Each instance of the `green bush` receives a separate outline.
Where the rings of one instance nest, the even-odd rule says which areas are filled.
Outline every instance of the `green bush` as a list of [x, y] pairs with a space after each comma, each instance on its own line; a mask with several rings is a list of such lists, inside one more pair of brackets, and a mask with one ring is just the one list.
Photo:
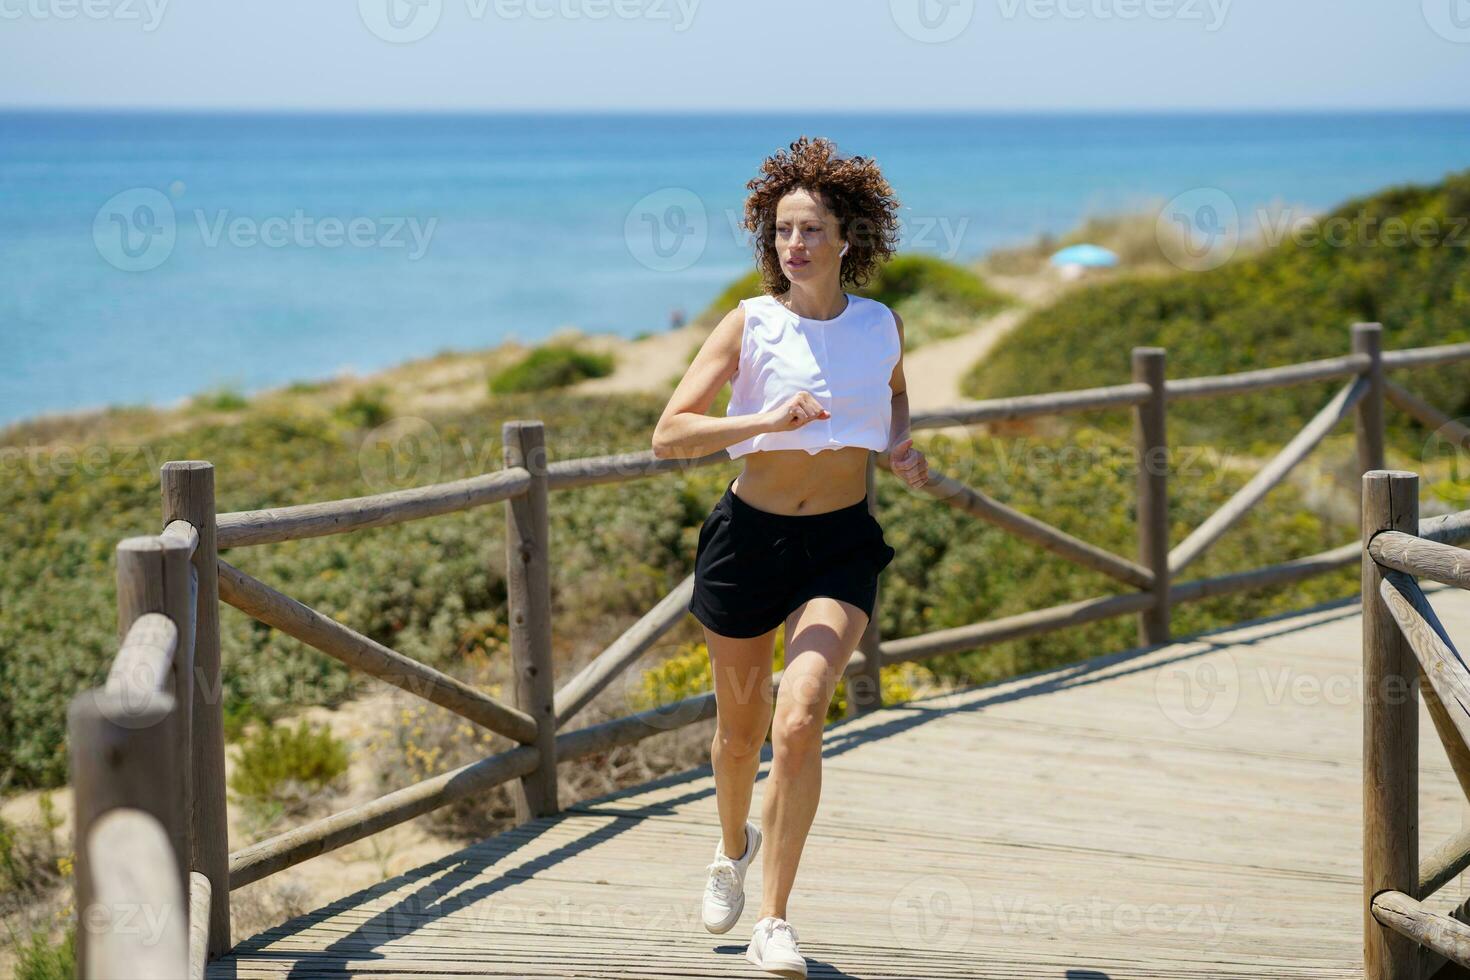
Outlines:
[[75, 944], [75, 924], [67, 926], [60, 944], [53, 945], [46, 934], [40, 931], [33, 932], [28, 940], [16, 943], [15, 980], [73, 980], [77, 975]]
[[[10, 517], [0, 535], [6, 558], [0, 568], [0, 772], [0, 787], [56, 786], [66, 781], [65, 704], [78, 692], [102, 684], [117, 650], [114, 548], [125, 537], [156, 531], [159, 518], [157, 465], [165, 460], [204, 458], [214, 463], [219, 512], [286, 506], [469, 477], [501, 468], [501, 421], [537, 417], [546, 425], [547, 443], [556, 458], [644, 450], [664, 403], [654, 395], [598, 396], [541, 393], [500, 397], [495, 414], [478, 409], [429, 414], [430, 436], [395, 447], [412, 456], [387, 469], [364, 466], [365, 434], [318, 417], [253, 407], [234, 420], [177, 426], [168, 417], [139, 416], [140, 429], [109, 441], [76, 420], [21, 425], [0, 441], [0, 449], [20, 453], [0, 484], [0, 509]], [[479, 623], [505, 619], [503, 504], [391, 527], [236, 551], [228, 559], [244, 571], [409, 656], [440, 667], [450, 666]], [[682, 539], [703, 518], [696, 495], [713, 487], [706, 476], [703, 491], [675, 479], [583, 488], [557, 494], [551, 511], [557, 624], [611, 641], [617, 618], [637, 615], [657, 601], [665, 576], [688, 574]], [[363, 676], [227, 606], [221, 610], [224, 711], [235, 736], [252, 720], [274, 719], [296, 706], [337, 704], [357, 693]], [[42, 428], [50, 449], [28, 450]]]
[[[964, 266], [922, 253], [898, 254], [881, 266], [871, 281], [854, 293], [878, 300], [895, 309], [905, 318], [906, 336], [911, 339], [905, 305], [917, 301], [940, 309], [950, 316], [971, 317], [989, 314], [1007, 305], [1010, 300], [993, 289], [977, 274]], [[711, 327], [743, 299], [763, 294], [760, 272], [752, 270], [730, 284], [695, 321]]]
[[346, 772], [349, 763], [346, 745], [326, 728], [313, 726], [303, 718], [295, 728], [285, 725], [262, 725], [244, 738], [236, 748], [235, 765], [228, 784], [242, 803], [258, 805], [279, 805], [289, 812], [303, 809], [315, 797], [334, 786]]
[[361, 428], [370, 429], [381, 425], [388, 420], [391, 415], [387, 400], [386, 390], [381, 386], [374, 386], [370, 388], [354, 391], [348, 400], [334, 410], [337, 417], [351, 425]]
[[490, 380], [490, 390], [494, 395], [516, 392], [538, 392], [567, 386], [588, 378], [607, 376], [614, 369], [614, 357], [610, 354], [600, 354], [582, 350], [566, 344], [549, 344], [534, 349], [521, 361], [501, 371]]
[[235, 386], [223, 385], [207, 391], [195, 396], [191, 403], [195, 409], [213, 411], [234, 411], [246, 408], [249, 404], [248, 400]]
[[896, 256], [881, 266], [873, 280], [857, 293], [896, 308], [909, 299], [922, 296], [941, 304], [960, 314], [977, 315], [989, 313], [1007, 305], [1007, 299], [987, 285], [981, 277], [967, 268], [933, 256], [922, 254], [905, 254]]
[[[1449, 235], [1458, 227], [1461, 245], [1392, 246], [1372, 235], [1354, 236], [1344, 245], [1300, 244], [1287, 237], [1277, 246], [1206, 272], [1184, 272], [1164, 278], [1130, 276], [1069, 294], [1049, 308], [1033, 314], [972, 369], [962, 386], [970, 397], [989, 398], [1128, 382], [1131, 347], [1152, 344], [1167, 348], [1167, 375], [1177, 378], [1226, 373], [1346, 354], [1353, 322], [1382, 322], [1386, 349], [1470, 340], [1470, 250], [1462, 223], [1470, 217], [1470, 170], [1434, 186], [1400, 187], [1340, 205], [1325, 221], [1365, 219], [1381, 230], [1388, 218], [1429, 222]], [[1170, 405], [1170, 439], [1246, 448], [1284, 443], [1326, 401], [1339, 382]], [[1462, 364], [1395, 374], [1395, 379], [1453, 417], [1470, 413], [1470, 366]], [[1421, 447], [1427, 433], [1396, 410], [1387, 414], [1399, 449], [1409, 453]], [[1101, 423], [1120, 435], [1129, 425], [1128, 412], [1113, 412]]]

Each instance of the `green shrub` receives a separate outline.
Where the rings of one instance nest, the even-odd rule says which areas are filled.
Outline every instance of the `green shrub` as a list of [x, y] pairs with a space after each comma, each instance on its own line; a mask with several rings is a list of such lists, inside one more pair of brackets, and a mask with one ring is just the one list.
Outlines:
[[[910, 333], [904, 305], [916, 301], [940, 308], [950, 316], [971, 317], [989, 314], [1007, 305], [1010, 300], [993, 289], [977, 274], [964, 266], [922, 253], [898, 254], [881, 266], [871, 281], [855, 293], [881, 302], [898, 310], [905, 319], [907, 337]], [[760, 272], [753, 270], [732, 282], [695, 321], [712, 327], [742, 299], [763, 294]]]
[[[1286, 237], [1275, 247], [1209, 271], [1183, 272], [1164, 278], [1131, 276], [1068, 294], [1050, 308], [1032, 314], [967, 375], [962, 389], [973, 398], [988, 398], [1128, 382], [1130, 347], [1153, 344], [1167, 349], [1169, 377], [1179, 378], [1235, 372], [1345, 354], [1353, 322], [1382, 322], [1385, 349], [1441, 344], [1470, 339], [1470, 248], [1442, 244], [1392, 246], [1365, 234], [1336, 247], [1324, 239], [1308, 245]], [[1280, 445], [1317, 411], [1341, 381], [1170, 405], [1170, 440], [1242, 447]], [[1323, 221], [1368, 219], [1381, 229], [1388, 218], [1430, 222], [1447, 234], [1470, 216], [1470, 170], [1432, 186], [1401, 187], [1341, 205]], [[1453, 417], [1470, 414], [1470, 367], [1464, 363], [1396, 375], [1395, 379]], [[1406, 453], [1420, 449], [1428, 433], [1394, 409], [1387, 416], [1397, 448]], [[1112, 412], [1101, 424], [1122, 435], [1130, 424], [1128, 412]]]
[[937, 257], [923, 254], [905, 254], [896, 256], [880, 267], [876, 276], [857, 293], [896, 308], [911, 298], [924, 297], [948, 307], [957, 313], [971, 315], [990, 313], [1006, 305], [1007, 299], [989, 287], [982, 278], [969, 269]]
[[45, 932], [33, 931], [28, 940], [16, 943], [15, 980], [74, 980], [77, 974], [75, 946], [75, 925], [71, 924], [66, 929], [60, 944], [53, 945]]
[[196, 396], [191, 403], [196, 409], [212, 411], [235, 411], [245, 408], [249, 405], [249, 401], [236, 387], [229, 385], [222, 385], [204, 392]]
[[600, 354], [582, 350], [567, 344], [548, 344], [534, 349], [521, 361], [501, 371], [490, 380], [490, 390], [494, 395], [515, 392], [537, 392], [567, 386], [588, 378], [607, 376], [613, 371], [614, 357], [610, 354]]
[[288, 812], [301, 810], [318, 795], [334, 787], [347, 770], [349, 762], [346, 745], [325, 727], [312, 726], [303, 718], [295, 728], [285, 725], [262, 725], [244, 738], [236, 749], [234, 770], [228, 783], [241, 803], [279, 805]]
[[335, 409], [335, 415], [341, 420], [359, 428], [371, 429], [381, 425], [389, 419], [391, 415], [388, 404], [386, 390], [381, 385], [354, 391], [348, 400]]

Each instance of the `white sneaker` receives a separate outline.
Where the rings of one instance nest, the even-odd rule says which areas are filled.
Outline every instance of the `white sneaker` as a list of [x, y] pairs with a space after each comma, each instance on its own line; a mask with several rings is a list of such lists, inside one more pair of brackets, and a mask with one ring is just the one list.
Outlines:
[[752, 822], [745, 823], [746, 851], [739, 859], [731, 859], [722, 852], [722, 840], [716, 843], [714, 860], [707, 866], [708, 876], [704, 893], [702, 909], [703, 924], [709, 932], [717, 934], [728, 932], [739, 919], [745, 904], [744, 879], [750, 865], [761, 845], [762, 833]]
[[751, 941], [747, 949], [746, 958], [758, 967], [785, 978], [807, 978], [806, 962], [797, 945], [797, 934], [793, 926], [783, 918], [767, 916], [756, 923]]

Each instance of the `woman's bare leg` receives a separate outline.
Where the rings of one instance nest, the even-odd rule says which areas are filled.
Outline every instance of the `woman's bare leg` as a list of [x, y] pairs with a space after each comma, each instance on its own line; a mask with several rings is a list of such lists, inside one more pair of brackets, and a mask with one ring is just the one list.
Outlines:
[[717, 725], [711, 748], [724, 853], [732, 859], [741, 857], [745, 849], [745, 824], [749, 815], [755, 780], [758, 774], [760, 754], [772, 717], [770, 687], [776, 628], [756, 638], [730, 638], [704, 629], [710, 657], [717, 707]]
[[786, 918], [788, 901], [806, 838], [814, 819], [820, 797], [822, 734], [830, 701], [841, 676], [866, 627], [868, 618], [856, 605], [821, 596], [804, 603], [787, 618], [786, 662], [774, 708], [773, 761], [763, 799], [763, 898], [760, 915]]

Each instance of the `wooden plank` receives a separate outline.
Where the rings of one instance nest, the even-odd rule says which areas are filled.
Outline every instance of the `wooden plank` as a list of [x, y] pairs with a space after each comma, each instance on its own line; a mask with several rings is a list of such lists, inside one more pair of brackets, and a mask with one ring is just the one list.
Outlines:
[[[1322, 980], [1361, 977], [1361, 705], [1357, 604], [1344, 602], [904, 703], [839, 721], [824, 732], [822, 801], [806, 845], [790, 910], [814, 977], [1046, 980], [1091, 971], [1121, 980]], [[214, 978], [509, 977], [697, 978], [766, 976], [742, 960], [764, 873], [759, 861], [749, 874], [747, 916], [723, 937], [704, 933], [697, 916], [705, 863], [719, 833], [712, 774], [706, 766], [575, 804], [331, 903], [246, 941], [208, 971]], [[1460, 833], [1465, 801], [1452, 771], [1430, 752], [1436, 736], [1423, 725], [1420, 824], [1428, 841]], [[1470, 594], [1434, 587], [1433, 598], [1446, 630], [1470, 629]], [[1190, 682], [1225, 684], [1221, 710], [1191, 714]], [[1455, 877], [1426, 905], [1440, 913], [1467, 898], [1467, 884]], [[770, 747], [763, 756], [756, 795], [770, 791]]]

